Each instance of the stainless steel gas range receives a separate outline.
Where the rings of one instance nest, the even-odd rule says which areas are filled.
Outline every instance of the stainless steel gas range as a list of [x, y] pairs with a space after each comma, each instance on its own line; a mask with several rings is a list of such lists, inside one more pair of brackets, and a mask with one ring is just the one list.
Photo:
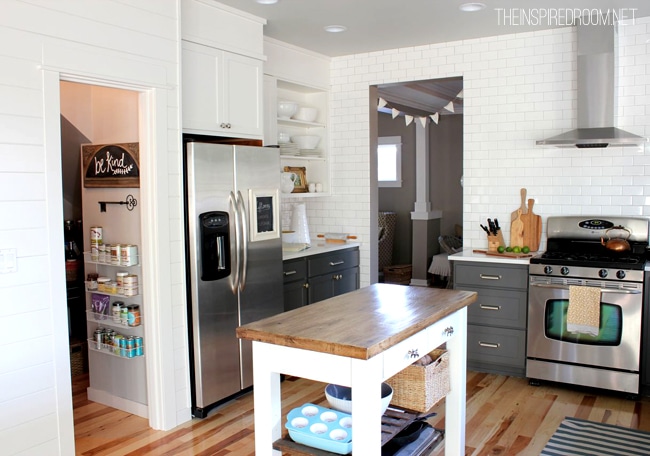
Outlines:
[[[530, 259], [526, 375], [531, 381], [546, 380], [620, 391], [635, 394], [639, 394], [641, 335], [644, 288], [644, 272], [649, 235], [648, 219], [631, 217], [577, 216], [548, 217], [547, 226], [547, 251]], [[596, 312], [596, 321], [587, 332], [576, 329], [568, 316], [570, 307], [574, 305], [573, 316], [578, 306], [592, 305], [587, 310]], [[579, 303], [575, 296], [585, 288], [591, 288], [592, 304]], [[616, 242], [607, 244], [609, 238]], [[595, 295], [592, 288], [600, 290]]]

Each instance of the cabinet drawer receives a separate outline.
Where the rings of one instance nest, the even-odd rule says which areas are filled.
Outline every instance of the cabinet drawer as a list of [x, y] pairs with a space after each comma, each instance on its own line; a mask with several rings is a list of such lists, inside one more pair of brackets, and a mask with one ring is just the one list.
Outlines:
[[383, 371], [384, 378], [389, 378], [413, 363], [429, 352], [429, 344], [427, 331], [422, 331], [397, 344], [383, 354], [383, 362], [384, 366]]
[[336, 252], [310, 257], [307, 258], [308, 268], [308, 275], [311, 277], [319, 275], [359, 266], [359, 252], [357, 248], [353, 250], [341, 250]]
[[307, 274], [306, 273], [307, 269], [306, 265], [306, 261], [302, 258], [299, 259], [283, 261], [283, 282], [286, 283], [295, 281], [299, 280], [306, 281]]
[[467, 357], [469, 362], [479, 362], [483, 364], [490, 364], [505, 365], [515, 367], [525, 367], [526, 348], [526, 332], [522, 330], [517, 330], [502, 328], [494, 328], [472, 325], [468, 325], [468, 332], [467, 347], [468, 353]]
[[456, 288], [463, 289], [463, 285], [472, 286], [486, 286], [502, 288], [510, 288], [527, 289], [527, 285], [528, 271], [527, 267], [512, 265], [496, 265], [493, 263], [485, 263], [481, 264], [475, 263], [466, 264], [459, 262], [454, 262], [454, 279]]
[[509, 327], [515, 329], [525, 329], [527, 322], [527, 295], [526, 291], [505, 290], [486, 288], [463, 287], [463, 290], [478, 292], [478, 299], [468, 307], [468, 323], [495, 326]]

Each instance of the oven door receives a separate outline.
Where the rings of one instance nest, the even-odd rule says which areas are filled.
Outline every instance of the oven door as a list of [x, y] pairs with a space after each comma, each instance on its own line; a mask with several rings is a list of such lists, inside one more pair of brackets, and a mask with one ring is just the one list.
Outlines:
[[[577, 279], [530, 276], [527, 343], [527, 357], [541, 360], [619, 370], [638, 372], [639, 368], [641, 328], [642, 299], [642, 283], [596, 281]], [[567, 312], [569, 301], [569, 285], [588, 286], [597, 286], [601, 288], [600, 316], [601, 320], [599, 332], [597, 336], [567, 332]]]

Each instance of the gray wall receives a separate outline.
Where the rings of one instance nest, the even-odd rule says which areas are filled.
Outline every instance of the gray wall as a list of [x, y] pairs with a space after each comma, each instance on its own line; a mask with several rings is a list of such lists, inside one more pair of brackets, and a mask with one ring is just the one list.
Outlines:
[[[462, 189], [460, 179], [462, 175], [463, 127], [463, 115], [446, 115], [441, 117], [439, 124], [430, 124], [430, 198], [432, 210], [442, 210], [443, 216], [440, 222], [440, 234], [454, 234], [454, 224], [462, 225]], [[412, 231], [411, 212], [413, 211], [416, 194], [415, 171], [415, 122], [406, 127], [403, 116], [393, 119], [390, 114], [378, 113], [379, 125], [379, 136], [402, 136], [402, 174], [403, 184], [401, 188], [378, 188], [379, 211], [393, 211], [397, 213], [398, 220], [396, 229], [393, 259], [393, 264], [410, 264], [412, 260]], [[437, 238], [433, 250], [437, 251]]]

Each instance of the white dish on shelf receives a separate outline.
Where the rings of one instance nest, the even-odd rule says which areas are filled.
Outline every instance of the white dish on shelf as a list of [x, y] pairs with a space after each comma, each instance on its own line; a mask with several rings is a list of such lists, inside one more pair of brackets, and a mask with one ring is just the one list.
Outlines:
[[299, 106], [296, 102], [285, 100], [278, 101], [277, 110], [278, 117], [281, 119], [287, 120], [298, 111]]
[[300, 106], [295, 114], [291, 117], [292, 119], [307, 122], [313, 122], [317, 119], [318, 111], [316, 108], [304, 106]]
[[320, 136], [314, 135], [295, 135], [291, 137], [291, 141], [298, 146], [299, 149], [315, 149], [318, 145], [320, 141]]

